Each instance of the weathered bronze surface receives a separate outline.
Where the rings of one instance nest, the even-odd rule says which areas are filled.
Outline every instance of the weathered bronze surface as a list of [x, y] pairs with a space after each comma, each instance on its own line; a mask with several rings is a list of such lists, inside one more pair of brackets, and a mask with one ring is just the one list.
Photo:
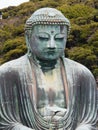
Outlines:
[[69, 31], [70, 31], [70, 23], [68, 19], [59, 11], [55, 9], [51, 8], [43, 8], [34, 12], [31, 17], [27, 20], [25, 28], [25, 34], [28, 51], [25, 55], [15, 60], [8, 62], [4, 64], [0, 67], [0, 130], [61, 130], [95, 130], [96, 128], [97, 113], [96, 92], [96, 85], [94, 77], [88, 69], [82, 65], [76, 62], [64, 57], [64, 51]]

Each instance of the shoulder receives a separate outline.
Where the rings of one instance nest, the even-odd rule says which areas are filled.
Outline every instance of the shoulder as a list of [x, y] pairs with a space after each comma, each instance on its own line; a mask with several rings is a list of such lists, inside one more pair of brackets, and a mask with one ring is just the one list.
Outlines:
[[73, 73], [79, 73], [77, 74], [83, 76], [81, 75], [85, 76], [88, 76], [93, 77], [93, 74], [92, 73], [88, 68], [81, 64], [77, 62], [67, 58], [64, 58], [65, 67], [66, 66], [71, 70], [75, 72]]
[[86, 67], [78, 62], [72, 60], [67, 58], [64, 58], [64, 62], [65, 64], [70, 66], [71, 67], [75, 69], [79, 69], [82, 70], [80, 69], [84, 70], [86, 70], [84, 69], [88, 70], [87, 67]]
[[26, 64], [27, 56], [28, 55], [23, 55], [25, 56], [21, 56], [20, 58], [7, 62], [0, 66], [0, 74], [3, 73], [9, 72], [13, 70], [16, 71], [14, 70], [20, 69], [22, 69], [20, 68], [24, 65], [22, 64]]
[[94, 77], [92, 73], [88, 68], [81, 64], [75, 61], [65, 58], [64, 59], [65, 66], [67, 73], [67, 74], [72, 75], [72, 78], [75, 79], [73, 80], [77, 82], [77, 80], [84, 89], [85, 87], [88, 88], [91, 86], [91, 88], [94, 88], [92, 89], [96, 88], [96, 82]]

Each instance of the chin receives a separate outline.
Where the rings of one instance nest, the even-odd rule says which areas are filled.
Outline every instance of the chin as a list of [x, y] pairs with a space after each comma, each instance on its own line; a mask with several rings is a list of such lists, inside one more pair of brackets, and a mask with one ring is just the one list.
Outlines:
[[36, 58], [43, 61], [51, 61], [59, 59], [60, 58], [51, 58], [41, 57]]
[[48, 57], [46, 58], [46, 57], [42, 59], [44, 60], [50, 60], [51, 61], [52, 60], [56, 60], [60, 58], [58, 57]]
[[54, 56], [55, 55], [51, 55], [47, 56], [44, 56], [43, 59], [48, 60], [56, 60], [60, 58], [62, 56], [58, 55]]

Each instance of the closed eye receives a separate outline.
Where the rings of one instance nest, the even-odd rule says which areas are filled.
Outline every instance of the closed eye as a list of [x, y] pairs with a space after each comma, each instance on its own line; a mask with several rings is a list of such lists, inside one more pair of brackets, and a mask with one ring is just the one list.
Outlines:
[[49, 40], [49, 38], [47, 37], [38, 36], [39, 39], [42, 40]]
[[64, 34], [56, 34], [54, 38], [56, 40], [64, 40], [65, 36]]
[[63, 40], [65, 38], [63, 37], [57, 37], [59, 38], [55, 38], [55, 40]]
[[40, 39], [38, 40], [49, 40], [50, 37], [49, 36], [47, 33], [41, 33], [36, 36]]

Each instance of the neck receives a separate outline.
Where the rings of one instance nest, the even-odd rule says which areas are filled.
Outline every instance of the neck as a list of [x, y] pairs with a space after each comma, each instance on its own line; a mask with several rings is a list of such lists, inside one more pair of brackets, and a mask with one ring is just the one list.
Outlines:
[[28, 55], [30, 59], [34, 60], [31, 62], [33, 62], [37, 65], [40, 65], [43, 72], [46, 72], [51, 70], [54, 69], [57, 64], [58, 59], [52, 60], [44, 60], [39, 58], [32, 54], [30, 55]]
[[53, 60], [45, 60], [37, 58], [38, 62], [39, 60], [39, 65], [40, 65], [42, 70], [44, 71], [42, 72], [46, 72], [55, 68], [55, 66], [57, 63], [57, 59]]

